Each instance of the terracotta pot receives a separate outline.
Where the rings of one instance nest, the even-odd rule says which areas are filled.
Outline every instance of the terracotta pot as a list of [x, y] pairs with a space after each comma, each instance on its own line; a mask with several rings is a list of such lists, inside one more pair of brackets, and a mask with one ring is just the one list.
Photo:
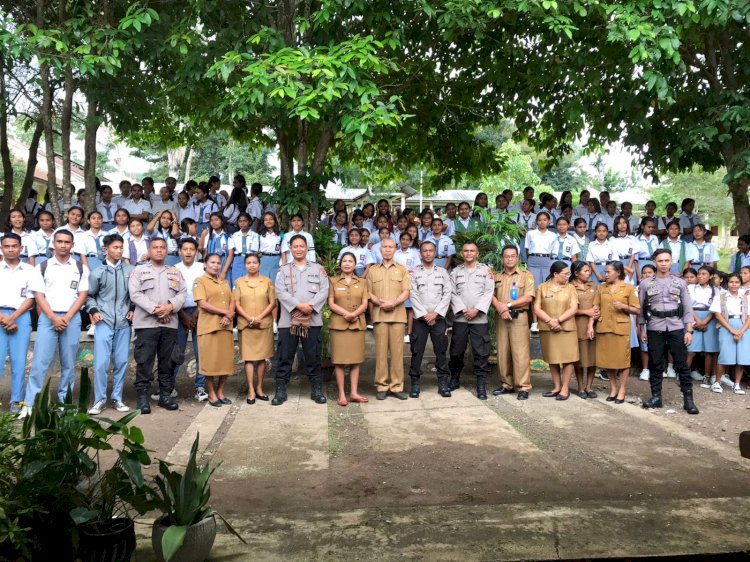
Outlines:
[[[169, 562], [202, 562], [207, 559], [211, 551], [216, 535], [216, 524], [215, 517], [211, 516], [189, 527], [186, 533], [183, 544], [175, 553]], [[168, 526], [163, 523], [163, 519], [158, 519], [154, 524], [152, 530], [152, 547], [158, 560], [166, 562], [162, 549], [162, 537]]]

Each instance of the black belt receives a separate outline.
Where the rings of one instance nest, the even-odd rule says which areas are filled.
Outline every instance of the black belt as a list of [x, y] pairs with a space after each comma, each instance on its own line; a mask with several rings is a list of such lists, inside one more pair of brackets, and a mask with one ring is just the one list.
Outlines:
[[540, 257], [549, 258], [552, 256], [549, 254], [533, 253], [529, 253], [528, 255], [527, 253], [527, 257]]
[[742, 315], [728, 315], [727, 318], [730, 319], [742, 319]]
[[708, 311], [709, 309], [709, 307], [708, 306], [700, 305], [694, 305], [693, 308], [694, 310], [701, 311]]
[[98, 257], [98, 254], [86, 254], [86, 257]]
[[682, 315], [679, 310], [663, 311], [653, 311], [652, 309], [651, 313], [652, 317], [657, 318], [662, 318], [681, 317]]
[[262, 256], [280, 256], [280, 253], [264, 253], [266, 252], [262, 253]]

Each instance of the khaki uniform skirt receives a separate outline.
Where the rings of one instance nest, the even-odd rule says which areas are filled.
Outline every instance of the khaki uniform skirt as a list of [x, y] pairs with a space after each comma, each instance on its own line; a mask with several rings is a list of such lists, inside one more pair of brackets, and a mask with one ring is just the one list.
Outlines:
[[274, 338], [272, 325], [271, 327], [259, 329], [253, 329], [247, 328], [239, 331], [240, 356], [243, 361], [258, 361], [267, 359], [273, 357], [274, 353]]
[[579, 355], [578, 336], [576, 331], [562, 331], [558, 332], [544, 331], [539, 332], [543, 358], [546, 362], [551, 365], [574, 363], [579, 360]]
[[[579, 355], [579, 359], [575, 366], [585, 368], [597, 366], [596, 359], [596, 346], [595, 339], [590, 341], [587, 337], [587, 330], [589, 317], [585, 316], [575, 316], [578, 339]], [[593, 307], [596, 293], [596, 285], [592, 282], [588, 282], [582, 287], [576, 286], [579, 302], [579, 309], [587, 310]]]
[[609, 332], [607, 333], [597, 333], [595, 338], [596, 346], [596, 363], [599, 368], [619, 370], [631, 367], [630, 335], [620, 335]]
[[338, 330], [330, 329], [331, 340], [332, 362], [336, 365], [358, 365], [364, 361], [365, 349], [365, 330]]
[[200, 362], [200, 373], [209, 376], [235, 375], [233, 332], [228, 330], [221, 330], [198, 336], [198, 347]]

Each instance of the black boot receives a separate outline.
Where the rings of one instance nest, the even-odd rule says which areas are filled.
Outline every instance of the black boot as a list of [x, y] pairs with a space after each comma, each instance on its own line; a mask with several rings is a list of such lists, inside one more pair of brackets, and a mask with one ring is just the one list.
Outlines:
[[460, 374], [451, 374], [449, 385], [449, 390], [452, 391], [456, 390], [460, 388], [460, 384], [459, 380]]
[[318, 404], [324, 404], [328, 401], [322, 392], [322, 386], [320, 381], [312, 382], [311, 399]]
[[447, 375], [442, 377], [438, 377], [438, 393], [443, 397], [451, 397], [451, 392], [449, 388], [449, 381]]
[[693, 400], [693, 395], [692, 388], [683, 392], [684, 404], [684, 408], [688, 414], [698, 415], [699, 411]]
[[662, 408], [663, 406], [662, 398], [660, 393], [653, 393], [652, 397], [643, 403], [643, 407], [647, 409]]
[[151, 414], [150, 400], [149, 396], [148, 391], [142, 391], [137, 394], [137, 409], [140, 410], [141, 414]]
[[420, 394], [421, 389], [420, 388], [420, 377], [411, 376], [411, 388], [409, 396], [412, 398], [418, 398]]
[[271, 402], [271, 405], [277, 406], [283, 404], [287, 399], [286, 382], [281, 380], [276, 380], [276, 389], [274, 397]]
[[478, 399], [483, 400], [487, 400], [486, 385], [484, 376], [477, 376], [477, 395]]
[[171, 395], [171, 389], [160, 388], [160, 396], [157, 405], [161, 407], [170, 411], [178, 410], [178, 404], [174, 400]]

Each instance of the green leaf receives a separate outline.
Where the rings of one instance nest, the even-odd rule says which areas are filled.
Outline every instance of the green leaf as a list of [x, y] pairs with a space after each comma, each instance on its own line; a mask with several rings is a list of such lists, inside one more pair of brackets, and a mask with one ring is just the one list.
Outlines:
[[167, 562], [172, 558], [177, 551], [183, 544], [188, 527], [189, 526], [171, 525], [166, 529], [162, 538], [162, 549], [164, 557]]

